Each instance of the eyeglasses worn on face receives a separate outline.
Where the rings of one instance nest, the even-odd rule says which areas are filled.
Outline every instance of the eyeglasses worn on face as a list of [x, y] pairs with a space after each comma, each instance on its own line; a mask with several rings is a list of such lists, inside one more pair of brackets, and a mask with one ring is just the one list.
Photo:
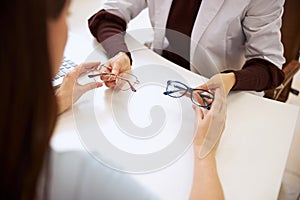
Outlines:
[[194, 104], [200, 107], [210, 110], [212, 104], [214, 100], [214, 93], [210, 92], [212, 91], [201, 89], [195, 89], [191, 88], [184, 84], [178, 81], [174, 81], [171, 80], [167, 81], [166, 91], [162, 94], [175, 98], [179, 98], [183, 96], [189, 96]]
[[101, 77], [102, 80], [107, 81], [116, 81], [116, 87], [121, 90], [124, 91], [126, 91], [130, 89], [131, 91], [136, 92], [136, 88], [134, 86], [140, 83], [137, 77], [131, 73], [123, 72], [118, 75], [111, 73], [107, 72], [103, 72], [103, 69], [112, 69], [108, 67], [107, 67], [103, 64], [93, 71], [93, 74], [88, 75], [89, 78]]

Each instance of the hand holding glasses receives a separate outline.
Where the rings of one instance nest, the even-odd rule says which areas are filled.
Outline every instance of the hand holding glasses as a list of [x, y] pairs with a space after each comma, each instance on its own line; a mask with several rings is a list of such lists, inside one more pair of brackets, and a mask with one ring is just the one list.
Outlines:
[[124, 91], [129, 90], [129, 89], [134, 92], [136, 92], [134, 85], [139, 84], [139, 81], [137, 77], [131, 73], [123, 72], [117, 75], [109, 72], [104, 72], [103, 73], [104, 69], [108, 69], [111, 70], [111, 69], [103, 64], [99, 66], [98, 67], [97, 69], [93, 71], [93, 74], [88, 75], [89, 78], [100, 77], [104, 82], [107, 81], [116, 81], [116, 87], [121, 90]]
[[210, 92], [212, 91], [201, 89], [195, 89], [191, 88], [184, 84], [178, 81], [174, 81], [170, 80], [166, 82], [168, 83], [167, 84], [166, 91], [162, 94], [175, 98], [179, 98], [183, 96], [189, 96], [194, 104], [200, 107], [205, 108], [209, 111], [214, 100], [214, 93]]

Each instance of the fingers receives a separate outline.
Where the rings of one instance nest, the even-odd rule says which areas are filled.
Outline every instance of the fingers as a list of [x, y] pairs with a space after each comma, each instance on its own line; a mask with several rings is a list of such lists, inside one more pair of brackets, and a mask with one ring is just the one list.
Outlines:
[[217, 88], [224, 88], [223, 79], [222, 81], [222, 76], [219, 74], [215, 74], [217, 75], [212, 76], [206, 83], [199, 86], [197, 88], [201, 89], [210, 90], [215, 90]]
[[218, 87], [215, 91], [215, 99], [212, 105], [212, 107], [210, 111], [204, 116], [204, 119], [206, 123], [207, 128], [207, 132], [204, 140], [198, 155], [200, 159], [202, 159], [206, 157], [212, 151], [216, 152], [215, 151], [216, 148], [221, 135], [223, 131], [225, 126], [226, 114], [226, 101], [225, 103], [226, 96], [223, 90], [219, 88]]
[[201, 108], [195, 105], [192, 105], [192, 106], [194, 110], [196, 115], [196, 119], [203, 119], [204, 118], [204, 114]]
[[[130, 65], [130, 60], [127, 54], [123, 52], [121, 52], [109, 60], [106, 64], [107, 67], [109, 67], [105, 69], [104, 72], [109, 73], [116, 75], [118, 75], [123, 72], [130, 70], [131, 66]], [[106, 86], [110, 88], [114, 88], [116, 85], [116, 77], [114, 76], [109, 76], [111, 77], [105, 76], [100, 76], [101, 80], [104, 81]]]
[[216, 88], [217, 86], [215, 82], [215, 78], [213, 77], [211, 78], [205, 83], [197, 87], [197, 89], [212, 90]]
[[218, 87], [215, 91], [214, 101], [212, 105], [212, 109], [211, 107], [212, 112], [216, 112], [221, 114], [225, 111], [226, 107], [225, 100], [226, 102], [226, 96], [224, 92], [225, 91], [219, 88]]
[[131, 68], [130, 60], [128, 55], [124, 52], [119, 52], [118, 54], [111, 59], [112, 70], [112, 74], [113, 73], [117, 75], [120, 73], [130, 70]]
[[218, 83], [213, 82], [213, 81], [210, 80], [204, 84], [201, 85], [196, 88], [198, 89], [211, 90], [211, 91], [215, 90], [215, 89], [220, 87]]
[[92, 62], [88, 63], [84, 63], [80, 65], [80, 69], [79, 76], [80, 76], [89, 72], [91, 72], [91, 71], [96, 69], [100, 64], [100, 62]]
[[224, 92], [221, 88], [216, 88], [214, 91], [215, 95], [215, 99], [210, 110], [205, 110], [193, 105], [193, 109], [195, 110], [195, 133], [194, 146], [196, 155], [199, 159], [203, 159], [212, 152], [215, 154], [218, 145], [217, 145], [225, 126], [226, 112], [226, 96]]
[[106, 81], [104, 82], [106, 86], [110, 88], [114, 88], [116, 85], [115, 79], [114, 81]]
[[189, 92], [183, 91], [179, 91], [180, 94], [184, 94], [185, 93], [184, 97], [185, 96], [189, 98], [191, 97], [191, 93]]
[[100, 82], [91, 82], [93, 83], [89, 83], [84, 85], [79, 86], [81, 87], [81, 90], [82, 94], [90, 90], [98, 88], [102, 86], [104, 84]]
[[[120, 69], [121, 67], [119, 62], [114, 62], [113, 64], [112, 62], [111, 69], [112, 67], [111, 73], [115, 75], [119, 75]], [[105, 85], [110, 88], [114, 88], [116, 85], [116, 76], [112, 76], [114, 77], [111, 77], [107, 80], [105, 81]]]
[[83, 63], [79, 66], [81, 66], [81, 72], [88, 71], [89, 70], [93, 70], [97, 68], [101, 63], [99, 62], [90, 62], [88, 63]]
[[93, 70], [98, 66], [100, 65], [100, 62], [91, 62], [89, 63], [83, 63], [77, 66], [68, 73], [69, 74], [70, 74], [76, 78], [77, 78], [86, 73]]
[[120, 67], [121, 63], [117, 62], [116, 62], [112, 64], [112, 68], [111, 73], [116, 74], [114, 75], [118, 75], [120, 71], [121, 65]]

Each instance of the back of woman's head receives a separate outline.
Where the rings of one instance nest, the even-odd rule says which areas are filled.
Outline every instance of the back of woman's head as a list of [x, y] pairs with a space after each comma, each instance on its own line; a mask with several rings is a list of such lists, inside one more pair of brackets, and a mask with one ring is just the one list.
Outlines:
[[0, 155], [2, 160], [0, 170], [1, 175], [0, 184], [0, 199], [33, 199], [35, 195], [35, 191], [36, 185], [43, 162], [43, 158], [48, 148], [48, 143], [54, 127], [56, 116], [56, 107], [55, 98], [51, 83], [51, 69], [47, 41], [47, 19], [57, 17], [64, 6], [66, 0], [1, 0], [0, 5], [0, 25], [1, 29], [0, 34], [1, 41], [0, 50], [0, 75], [1, 73], [0, 85], [1, 96], [0, 103]]

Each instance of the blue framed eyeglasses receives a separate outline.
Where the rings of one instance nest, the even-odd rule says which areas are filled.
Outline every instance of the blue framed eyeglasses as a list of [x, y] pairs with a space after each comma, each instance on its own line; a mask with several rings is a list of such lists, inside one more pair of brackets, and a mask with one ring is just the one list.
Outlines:
[[200, 89], [195, 89], [191, 88], [184, 84], [178, 81], [169, 80], [168, 82], [167, 80], [167, 84], [166, 91], [162, 94], [175, 98], [179, 98], [183, 96], [189, 96], [194, 104], [200, 107], [205, 108], [209, 111], [214, 100], [214, 93], [208, 90]]

